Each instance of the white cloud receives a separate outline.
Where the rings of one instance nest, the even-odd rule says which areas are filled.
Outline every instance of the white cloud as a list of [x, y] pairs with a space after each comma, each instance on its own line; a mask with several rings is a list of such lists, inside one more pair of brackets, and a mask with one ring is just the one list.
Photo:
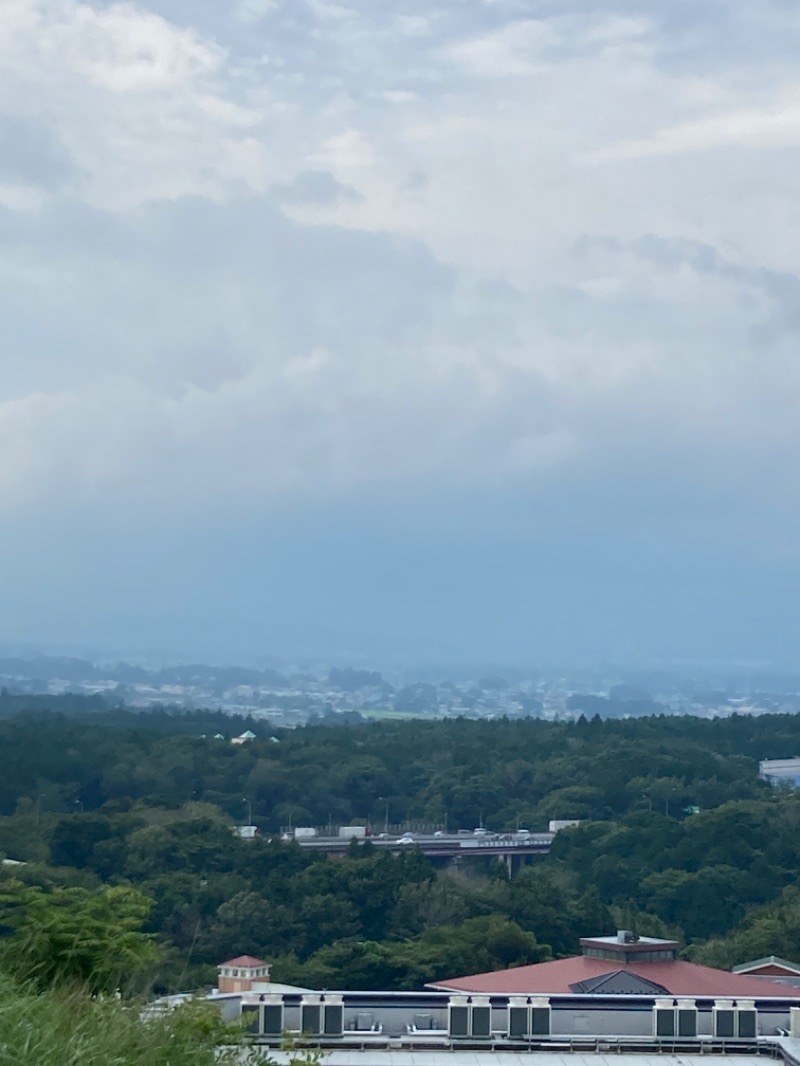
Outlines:
[[278, 8], [279, 0], [239, 0], [236, 10], [236, 17], [246, 24], [255, 24], [274, 12]]
[[374, 160], [373, 150], [362, 130], [349, 129], [326, 140], [317, 152], [310, 157], [310, 161], [320, 163], [338, 170], [345, 170], [352, 167], [362, 167], [369, 166]]
[[800, 143], [800, 98], [758, 110], [751, 108], [719, 113], [711, 117], [666, 129], [645, 140], [622, 143], [605, 152], [597, 153], [600, 159], [624, 159], [710, 151], [729, 148], [738, 148], [746, 150], [797, 147]]
[[397, 26], [401, 34], [407, 37], [426, 37], [432, 34], [433, 30], [431, 19], [422, 15], [402, 15], [397, 17]]
[[524, 77], [535, 73], [537, 59], [546, 47], [560, 42], [555, 20], [526, 19], [510, 23], [499, 30], [452, 44], [447, 49], [447, 55], [467, 73], [494, 78]]
[[[796, 168], [767, 161], [758, 148], [793, 146], [800, 130], [793, 73], [728, 67], [670, 60], [696, 44], [699, 30], [666, 29], [655, 10], [623, 17], [610, 5], [570, 5], [553, 18], [520, 17], [519, 5], [409, 4], [401, 16], [371, 2], [287, 4], [245, 0], [225, 13], [202, 4], [204, 29], [176, 25], [144, 4], [92, 5], [71, 0], [10, 0], [0, 23], [0, 110], [35, 129], [26, 166], [0, 186], [0, 271], [6, 343], [0, 407], [0, 485], [5, 509], [59, 496], [188, 502], [392, 484], [535, 484], [597, 464], [662, 453], [676, 433], [675, 452], [705, 451], [721, 467], [746, 448], [800, 457], [790, 410], [800, 387], [794, 367], [795, 293], [779, 272], [800, 273], [800, 254], [791, 238], [798, 209]], [[734, 145], [750, 154], [734, 168], [704, 149]]]
[[[29, 262], [48, 260], [55, 273], [83, 273], [60, 307], [64, 346], [77, 333], [83, 366], [95, 372], [13, 395], [0, 402], [0, 482], [5, 510], [45, 499], [87, 503], [96, 498], [142, 507], [234, 506], [236, 500], [405, 485], [527, 485], [570, 477], [607, 455], [622, 469], [629, 450], [637, 457], [679, 434], [676, 462], [702, 448], [720, 464], [752, 448], [797, 455], [800, 440], [789, 413], [800, 399], [800, 374], [795, 368], [793, 310], [800, 288], [707, 249], [655, 240], [633, 243], [589, 242], [571, 256], [569, 287], [558, 278], [528, 291], [462, 281], [415, 247], [384, 237], [310, 230], [283, 222], [261, 201], [262, 222], [251, 228], [242, 209], [163, 206], [114, 233], [98, 218], [90, 270], [81, 251], [45, 240], [28, 252]], [[11, 296], [18, 315], [34, 302], [35, 274]], [[42, 372], [58, 354], [38, 355]], [[773, 323], [782, 323], [777, 333], [757, 339]]]
[[261, 189], [265, 184], [266, 159], [263, 148], [250, 132], [260, 121], [259, 114], [225, 96], [219, 81], [225, 61], [225, 50], [190, 29], [178, 28], [157, 15], [130, 4], [113, 4], [101, 10], [72, 0], [18, 0], [0, 32], [0, 98], [14, 115], [46, 124], [70, 154], [81, 193], [89, 202], [123, 210], [148, 199], [186, 195], [222, 196], [235, 183]]

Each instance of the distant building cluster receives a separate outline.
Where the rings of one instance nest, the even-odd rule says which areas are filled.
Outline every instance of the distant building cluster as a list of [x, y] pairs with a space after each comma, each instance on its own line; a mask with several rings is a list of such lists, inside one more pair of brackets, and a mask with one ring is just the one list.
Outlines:
[[130, 663], [100, 664], [77, 658], [45, 656], [29, 659], [0, 657], [0, 686], [15, 694], [31, 694], [98, 696], [105, 700], [143, 708], [171, 705], [217, 709], [232, 715], [246, 715], [288, 728], [311, 721], [393, 717], [539, 718], [550, 721], [601, 718], [622, 718], [664, 713], [714, 717], [800, 711], [800, 695], [788, 679], [777, 679], [773, 686], [761, 689], [752, 684], [705, 685], [691, 678], [656, 673], [633, 685], [613, 673], [602, 672], [557, 676], [514, 670], [502, 674], [457, 671], [420, 679], [401, 671], [389, 678], [376, 671], [349, 668], [276, 670], [196, 664], [154, 668]]

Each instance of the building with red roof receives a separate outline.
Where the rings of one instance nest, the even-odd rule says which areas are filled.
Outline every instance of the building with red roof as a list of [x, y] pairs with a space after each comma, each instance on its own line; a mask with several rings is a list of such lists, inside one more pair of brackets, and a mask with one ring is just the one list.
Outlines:
[[583, 955], [500, 971], [470, 975], [431, 983], [429, 987], [445, 991], [495, 995], [651, 995], [700, 998], [763, 998], [771, 995], [800, 999], [800, 989], [741, 973], [725, 971], [677, 959], [678, 943], [640, 937], [633, 941], [624, 941], [624, 933], [613, 937], [586, 938], [581, 940]]
[[618, 1038], [746, 1040], [800, 1029], [800, 988], [765, 978], [698, 965], [678, 959], [679, 943], [620, 931], [615, 935], [581, 939], [582, 955], [494, 972], [475, 974], [432, 983], [427, 987], [451, 994], [450, 1012], [459, 1011], [459, 1025], [472, 1034], [474, 1014], [489, 1011], [490, 1025], [499, 1003], [509, 1012], [509, 1027], [545, 1038], [574, 1038], [589, 1035], [596, 1039]]
[[[433, 982], [425, 990], [407, 991], [306, 989], [269, 983], [269, 964], [251, 956], [240, 956], [221, 964], [217, 1002], [237, 999], [238, 1008], [260, 1041], [278, 1046], [288, 1032], [323, 1047], [351, 1042], [358, 1047], [449, 1048], [494, 1046], [540, 1052], [582, 1048], [680, 1055], [696, 1053], [781, 1055], [784, 1039], [794, 1046], [800, 1038], [800, 988], [769, 977], [716, 969], [680, 960], [676, 941], [642, 937], [623, 930], [614, 935], [583, 938], [580, 955], [545, 963]], [[753, 969], [765, 969], [759, 959]], [[800, 1054], [790, 1064], [800, 1065]]]

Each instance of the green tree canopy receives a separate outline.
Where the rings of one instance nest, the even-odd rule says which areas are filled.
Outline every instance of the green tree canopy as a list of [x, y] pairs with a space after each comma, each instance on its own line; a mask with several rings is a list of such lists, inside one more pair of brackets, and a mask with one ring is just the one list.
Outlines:
[[96, 892], [80, 888], [54, 888], [49, 892], [13, 879], [0, 887], [0, 924], [14, 934], [3, 943], [2, 963], [19, 977], [43, 989], [58, 985], [84, 986], [94, 993], [108, 993], [127, 986], [156, 963], [160, 954], [151, 937], [141, 931], [152, 902], [138, 890], [125, 886], [108, 887]]

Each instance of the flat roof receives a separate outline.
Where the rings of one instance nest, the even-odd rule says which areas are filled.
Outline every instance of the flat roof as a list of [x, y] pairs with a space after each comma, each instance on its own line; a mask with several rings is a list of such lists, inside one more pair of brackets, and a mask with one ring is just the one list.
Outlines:
[[648, 937], [635, 937], [629, 940], [620, 939], [619, 934], [609, 936], [602, 936], [582, 937], [579, 942], [581, 947], [594, 947], [621, 953], [641, 953], [660, 950], [677, 952], [680, 946], [677, 941]]
[[642, 936], [635, 936], [635, 939], [629, 940], [620, 939], [619, 934], [615, 935], [582, 937], [580, 943], [599, 943], [605, 945], [619, 946], [621, 948], [628, 948], [640, 945], [654, 947], [667, 947], [678, 946], [678, 941]]
[[[620, 1059], [624, 1058], [625, 1066], [739, 1066], [766, 1066], [763, 1056], [746, 1055], [626, 1054], [598, 1054], [534, 1052], [522, 1051], [462, 1050], [423, 1050], [380, 1049], [372, 1047], [365, 1050], [341, 1048], [324, 1050], [324, 1066], [370, 1066], [384, 1056], [395, 1066], [530, 1066], [533, 1060], [537, 1066], [620, 1066]], [[270, 1058], [281, 1066], [288, 1066], [296, 1053], [270, 1049]]]

